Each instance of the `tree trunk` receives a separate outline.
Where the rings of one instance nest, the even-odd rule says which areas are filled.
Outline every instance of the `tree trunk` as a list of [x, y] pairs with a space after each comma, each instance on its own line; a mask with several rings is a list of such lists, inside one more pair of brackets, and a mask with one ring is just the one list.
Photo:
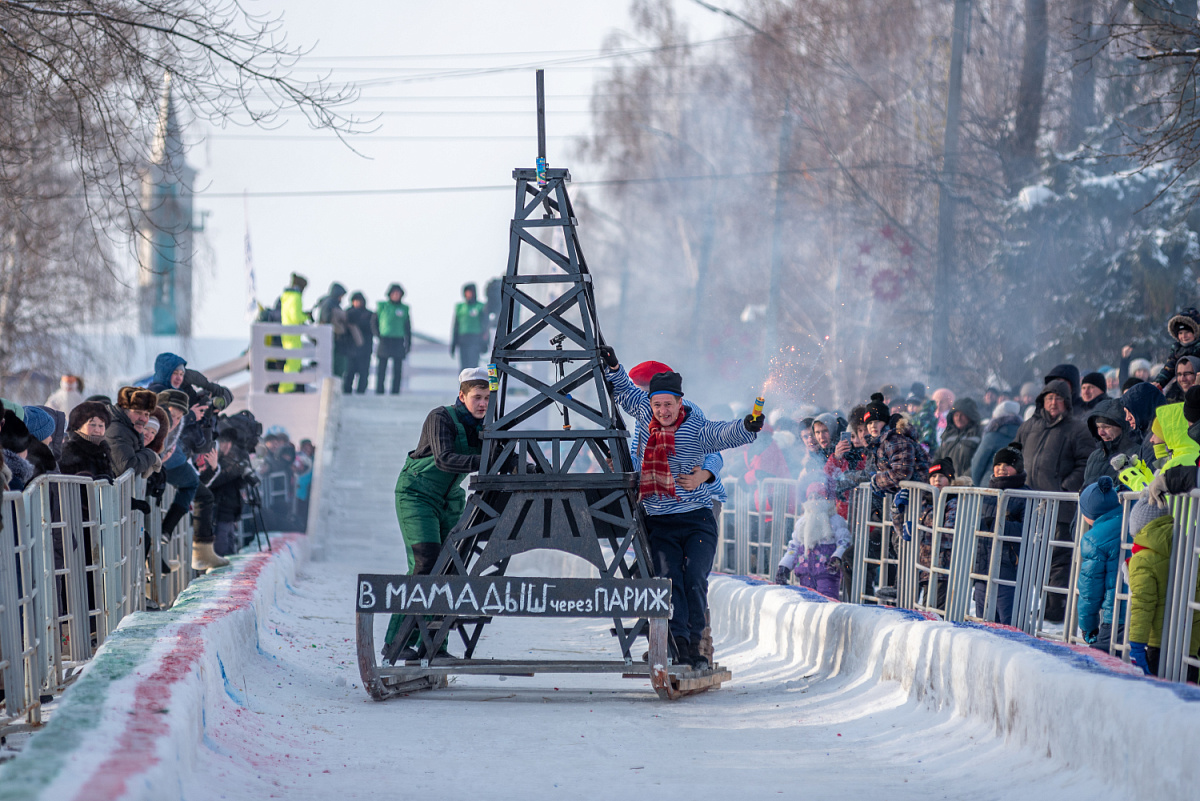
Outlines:
[[1044, 81], [1047, 59], [1048, 29], [1046, 0], [1025, 0], [1025, 34], [1022, 64], [1016, 104], [1014, 127], [1010, 141], [1009, 157], [1005, 172], [1010, 188], [1015, 191], [1031, 182], [1036, 170], [1036, 147], [1044, 101]]
[[1083, 140], [1087, 129], [1096, 123], [1095, 107], [1096, 65], [1094, 59], [1098, 51], [1093, 22], [1094, 0], [1069, 0], [1068, 11], [1072, 40], [1068, 46], [1072, 49], [1073, 61], [1071, 70], [1070, 101], [1068, 125], [1062, 145], [1067, 150], [1075, 149]]

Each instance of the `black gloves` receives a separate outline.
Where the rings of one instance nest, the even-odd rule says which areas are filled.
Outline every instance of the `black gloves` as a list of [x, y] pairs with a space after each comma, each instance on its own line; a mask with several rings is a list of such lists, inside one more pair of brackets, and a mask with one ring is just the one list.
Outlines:
[[785, 566], [781, 565], [777, 567], [774, 583], [778, 585], [786, 585], [790, 583], [791, 571]]
[[619, 362], [612, 347], [606, 345], [600, 347], [598, 351], [601, 359], [609, 370], [616, 370], [619, 366]]
[[146, 501], [141, 499], [133, 498], [131, 501], [131, 506], [133, 510], [138, 511], [145, 515], [151, 514], [151, 505]]
[[744, 418], [744, 425], [747, 431], [753, 433], [757, 433], [761, 431], [765, 422], [765, 416], [762, 415], [756, 416], [749, 414]]

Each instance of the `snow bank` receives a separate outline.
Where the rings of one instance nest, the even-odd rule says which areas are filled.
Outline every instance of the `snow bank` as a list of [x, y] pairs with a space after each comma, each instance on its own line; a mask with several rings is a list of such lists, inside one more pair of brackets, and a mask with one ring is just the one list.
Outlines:
[[1092, 772], [1143, 798], [1190, 798], [1200, 784], [1200, 690], [1112, 672], [1076, 651], [1001, 632], [922, 619], [904, 612], [828, 602], [814, 594], [727, 577], [714, 577], [709, 590], [715, 632], [731, 643], [742, 643], [764, 658], [778, 657], [810, 666], [821, 678], [836, 676], [862, 682], [896, 681], [918, 704], [987, 723], [1004, 742], [1041, 753], [1067, 767]]
[[100, 649], [79, 680], [68, 691], [45, 729], [32, 738], [20, 757], [0, 769], [0, 801], [15, 799], [106, 801], [119, 798], [164, 801], [183, 797], [179, 778], [192, 768], [204, 736], [205, 717], [222, 694], [238, 700], [237, 681], [249, 657], [257, 653], [259, 632], [279, 593], [287, 590], [298, 562], [307, 558], [308, 540], [299, 534], [273, 537], [274, 551], [234, 557], [234, 569], [196, 579], [169, 611], [129, 615]]

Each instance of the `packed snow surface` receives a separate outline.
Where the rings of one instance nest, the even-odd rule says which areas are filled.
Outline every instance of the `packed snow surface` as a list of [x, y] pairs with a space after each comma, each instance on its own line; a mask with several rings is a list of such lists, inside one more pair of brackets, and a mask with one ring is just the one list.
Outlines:
[[[962, 798], [1093, 799], [1117, 796], [1102, 775], [1064, 768], [1063, 763], [997, 738], [995, 725], [919, 701], [902, 683], [855, 671], [830, 679], [802, 649], [778, 649], [774, 638], [752, 641], [744, 624], [717, 616], [717, 657], [736, 677], [722, 689], [673, 703], [660, 701], [646, 681], [599, 675], [540, 675], [533, 678], [458, 677], [443, 689], [376, 704], [363, 691], [356, 666], [352, 595], [358, 572], [403, 571], [404, 554], [392, 508], [392, 485], [432, 399], [346, 399], [335, 462], [339, 474], [329, 484], [336, 523], [328, 533], [324, 560], [304, 563], [270, 609], [255, 652], [240, 655], [224, 696], [210, 701], [195, 764], [179, 777], [184, 799], [417, 797], [450, 798], [608, 798], [648, 790], [663, 798], [750, 798], [776, 794], [822, 798], [856, 797], [866, 791], [892, 799]], [[478, 655], [612, 659], [617, 647], [606, 622], [508, 619], [488, 627]], [[795, 606], [810, 607], [783, 590], [749, 587], [733, 578], [714, 582], [714, 605], [728, 605], [741, 593], [780, 595]], [[386, 619], [377, 618], [377, 642]]]

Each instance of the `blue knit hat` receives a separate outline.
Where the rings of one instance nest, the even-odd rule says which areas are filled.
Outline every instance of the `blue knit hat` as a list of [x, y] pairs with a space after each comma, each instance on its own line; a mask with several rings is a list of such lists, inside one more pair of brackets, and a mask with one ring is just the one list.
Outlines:
[[1080, 495], [1079, 508], [1083, 516], [1093, 520], [1097, 519], [1120, 506], [1120, 500], [1114, 489], [1114, 484], [1110, 476], [1104, 475], [1084, 489]]
[[52, 416], [37, 406], [26, 406], [24, 421], [32, 437], [40, 441], [52, 436], [55, 430], [55, 423]]

